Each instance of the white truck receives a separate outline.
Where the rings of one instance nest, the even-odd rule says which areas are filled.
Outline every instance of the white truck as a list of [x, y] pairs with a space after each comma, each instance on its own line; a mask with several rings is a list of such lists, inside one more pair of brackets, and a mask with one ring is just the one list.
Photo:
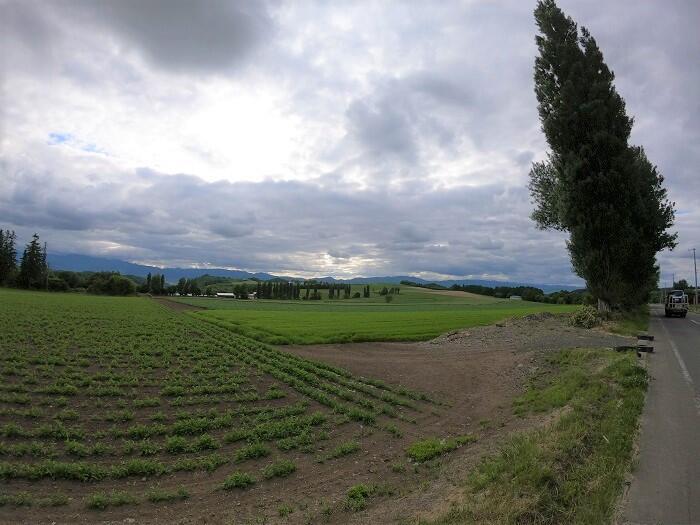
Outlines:
[[684, 318], [687, 314], [689, 307], [688, 297], [683, 290], [673, 290], [666, 296], [665, 307], [665, 316], [670, 317], [677, 315]]

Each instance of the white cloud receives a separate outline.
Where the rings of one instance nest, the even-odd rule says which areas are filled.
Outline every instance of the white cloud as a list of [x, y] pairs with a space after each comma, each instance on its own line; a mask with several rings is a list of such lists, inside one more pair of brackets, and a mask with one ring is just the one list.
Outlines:
[[[2, 177], [0, 224], [27, 233], [39, 229], [56, 247], [168, 264], [214, 264], [259, 270], [340, 275], [421, 272], [431, 275], [464, 275], [572, 282], [563, 236], [534, 230], [525, 186], [530, 160], [544, 157], [546, 146], [539, 127], [532, 85], [535, 31], [530, 4], [501, 1], [410, 3], [245, 2], [81, 1], [43, 2], [8, 0], [1, 1], [0, 173]], [[697, 166], [700, 162], [700, 108], [695, 92], [700, 76], [697, 64], [681, 58], [698, 54], [700, 43], [692, 39], [698, 4], [680, 1], [672, 7], [629, 0], [614, 3], [561, 1], [562, 7], [593, 31], [617, 76], [617, 85], [637, 123], [633, 136], [666, 175], [671, 197], [678, 205], [679, 250], [661, 256], [662, 272], [686, 272], [688, 247], [700, 244]]]

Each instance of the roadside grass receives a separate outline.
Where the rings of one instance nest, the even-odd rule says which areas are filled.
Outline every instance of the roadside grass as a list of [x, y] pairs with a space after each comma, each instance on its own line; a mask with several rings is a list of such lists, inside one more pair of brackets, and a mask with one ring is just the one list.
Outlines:
[[640, 332], [648, 331], [649, 323], [649, 318], [650, 314], [648, 305], [645, 305], [635, 310], [627, 312], [614, 312], [610, 321], [605, 323], [606, 328], [610, 331], [617, 334], [629, 336], [635, 336]]
[[430, 524], [439, 525], [470, 523], [535, 523], [548, 524], [571, 523], [609, 523], [632, 459], [633, 447], [648, 381], [647, 371], [638, 364], [633, 354], [623, 354], [602, 350], [570, 350], [551, 355], [548, 362], [556, 370], [549, 381], [540, 378], [515, 404], [515, 412], [521, 414], [550, 412], [558, 408], [567, 407], [554, 422], [539, 430], [517, 434], [506, 442], [495, 455], [487, 456], [468, 479], [464, 501]]

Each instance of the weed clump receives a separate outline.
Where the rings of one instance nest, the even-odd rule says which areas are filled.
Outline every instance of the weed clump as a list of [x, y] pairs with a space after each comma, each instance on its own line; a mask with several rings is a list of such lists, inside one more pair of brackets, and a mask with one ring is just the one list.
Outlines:
[[418, 462], [424, 462], [454, 450], [465, 444], [477, 441], [473, 435], [468, 434], [450, 439], [440, 439], [432, 437], [417, 441], [410, 445], [406, 452], [409, 458]]
[[244, 489], [254, 484], [256, 480], [250, 475], [248, 473], [237, 471], [232, 474], [225, 479], [221, 487], [223, 490]]
[[389, 488], [383, 485], [371, 484], [359, 484], [350, 488], [343, 503], [343, 507], [346, 511], [355, 512], [359, 512], [367, 507], [369, 498], [393, 494], [393, 491]]
[[360, 450], [360, 444], [356, 441], [349, 441], [341, 444], [334, 449], [330, 451], [326, 454], [321, 456], [317, 459], [317, 462], [322, 463], [327, 460], [339, 458], [353, 453]]
[[250, 459], [255, 459], [267, 456], [270, 454], [270, 449], [262, 443], [252, 443], [254, 444], [247, 445], [238, 450], [235, 456], [235, 460], [239, 462], [244, 461]]
[[265, 479], [270, 479], [276, 477], [286, 477], [290, 475], [296, 471], [296, 466], [292, 461], [286, 460], [281, 460], [277, 462], [269, 465], [263, 469], [263, 475]]
[[110, 506], [120, 506], [130, 504], [137, 504], [138, 500], [135, 496], [123, 491], [113, 491], [109, 493], [103, 492], [94, 493], [86, 499], [86, 506], [91, 509], [103, 510]]

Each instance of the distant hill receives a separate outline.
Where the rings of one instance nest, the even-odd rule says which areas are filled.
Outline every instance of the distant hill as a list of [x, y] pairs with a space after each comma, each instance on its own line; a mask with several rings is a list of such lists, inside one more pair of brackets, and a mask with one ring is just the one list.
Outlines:
[[[164, 274], [167, 281], [173, 283], [177, 282], [181, 278], [195, 278], [207, 274], [212, 276], [239, 279], [256, 279], [263, 280], [280, 279], [289, 280], [302, 279], [288, 276], [278, 276], [263, 272], [253, 273], [241, 270], [234, 270], [218, 268], [162, 268], [132, 263], [117, 259], [104, 258], [78, 254], [48, 253], [48, 260], [50, 267], [57, 270], [86, 271], [115, 271], [125, 275], [132, 275], [144, 277], [149, 273]], [[329, 276], [314, 278], [319, 281], [353, 284], [369, 284], [378, 283], [397, 284], [405, 280], [423, 284], [434, 282], [443, 286], [449, 287], [455, 284], [462, 285], [479, 285], [491, 287], [502, 286], [533, 286], [541, 289], [546, 293], [562, 290], [573, 290], [580, 287], [565, 285], [510, 282], [490, 280], [426, 280], [418, 277], [407, 275], [400, 276], [387, 276], [365, 277], [349, 279], [337, 279]]]
[[252, 273], [247, 271], [210, 268], [165, 268], [136, 264], [116, 259], [103, 258], [77, 254], [66, 254], [48, 253], [48, 264], [52, 269], [78, 271], [115, 271], [125, 275], [133, 275], [145, 277], [149, 273], [163, 274], [168, 282], [176, 283], [180, 278], [195, 278], [206, 274], [214, 276], [241, 279], [247, 279], [256, 278], [262, 280], [268, 280], [277, 277], [267, 273]]

